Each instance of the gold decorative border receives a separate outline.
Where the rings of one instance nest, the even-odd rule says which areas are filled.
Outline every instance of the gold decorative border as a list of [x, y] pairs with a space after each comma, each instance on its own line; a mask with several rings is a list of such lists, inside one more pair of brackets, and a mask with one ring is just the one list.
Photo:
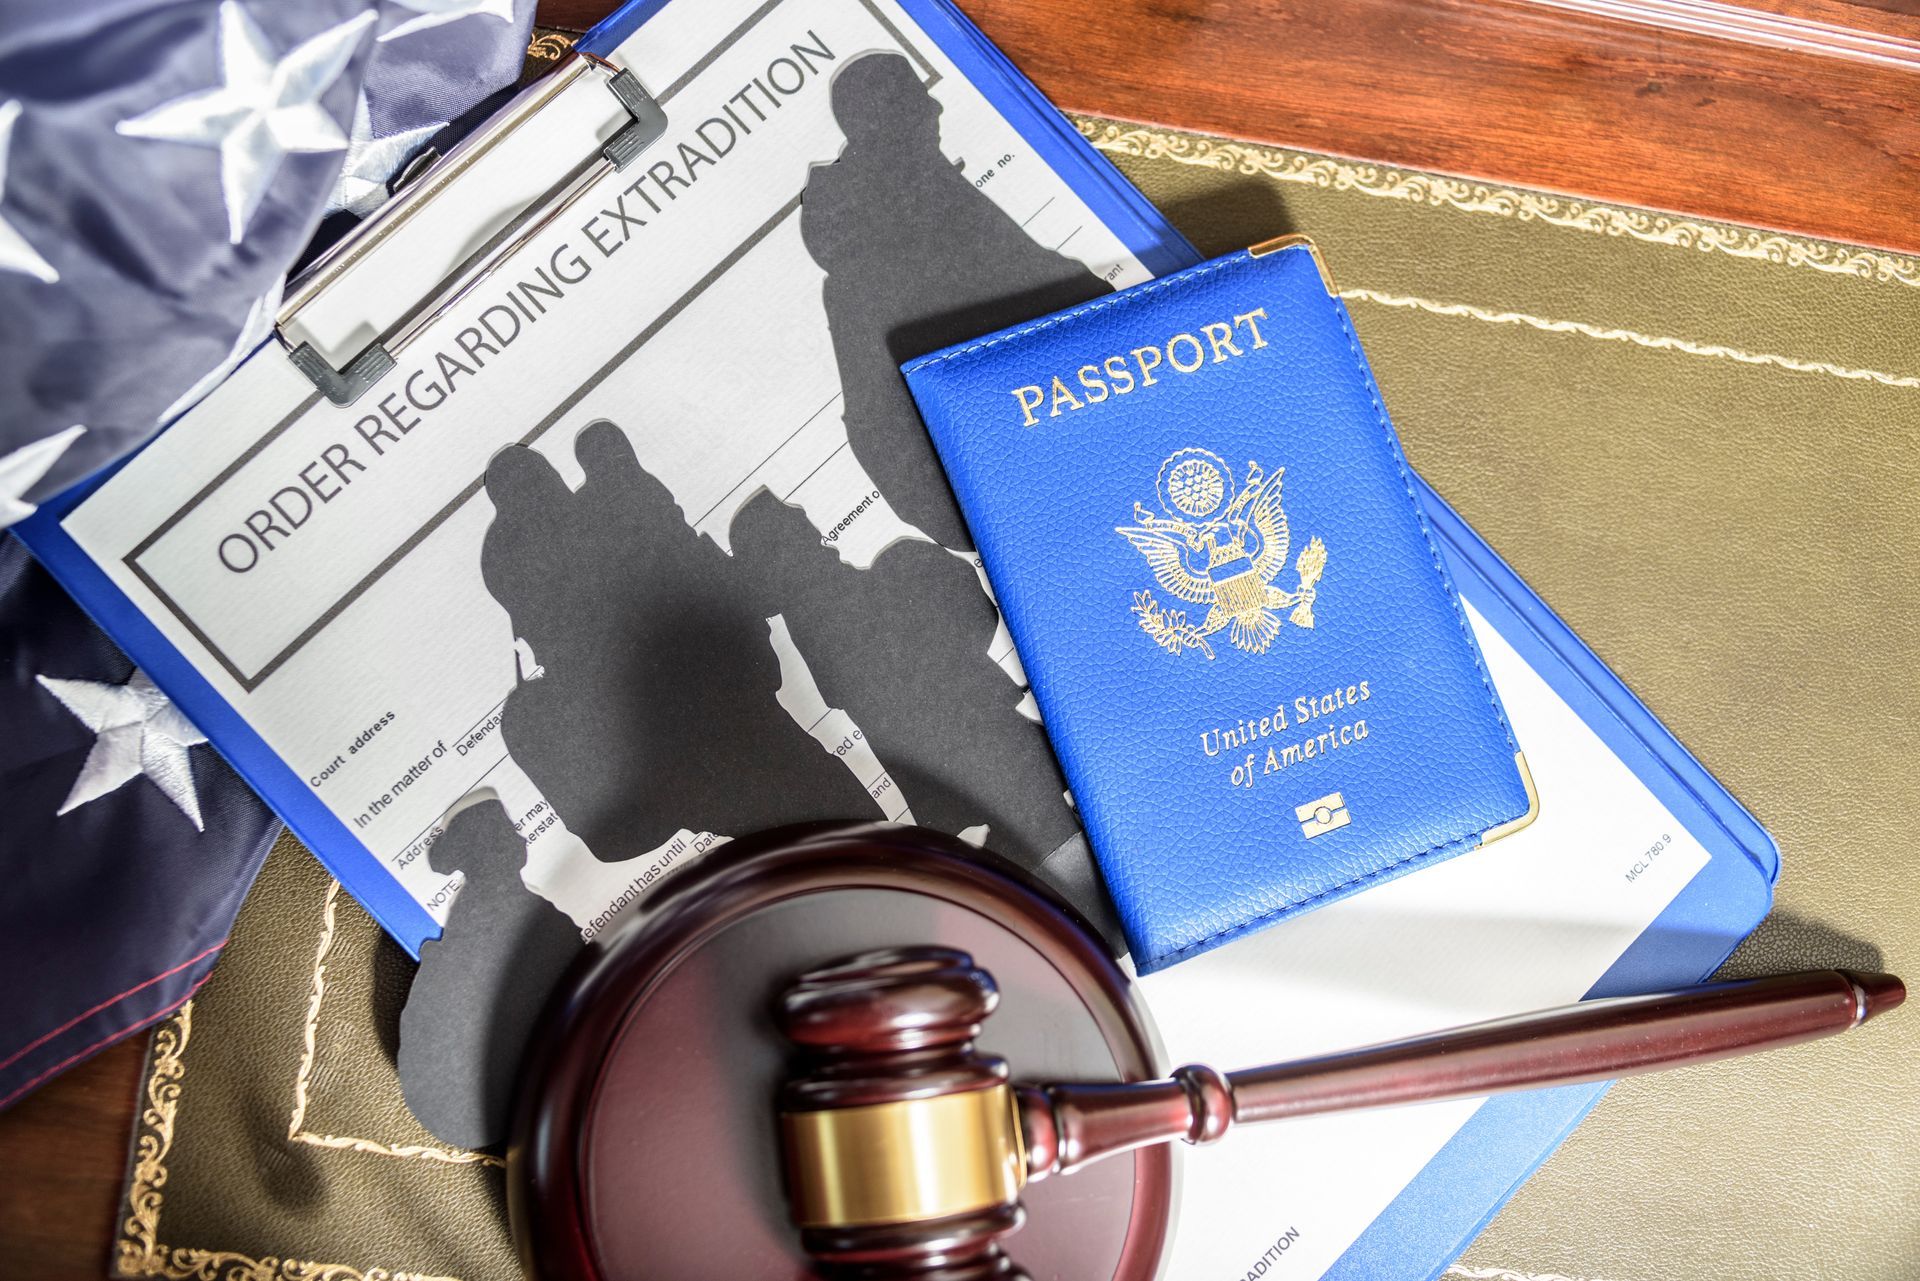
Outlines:
[[1832, 242], [1821, 242], [1729, 224], [1700, 221], [1639, 209], [1617, 206], [1232, 141], [1184, 135], [1121, 123], [1082, 118], [1075, 123], [1094, 147], [1110, 154], [1169, 160], [1183, 164], [1463, 212], [1533, 221], [1588, 234], [1624, 236], [1644, 242], [1920, 288], [1920, 258]]
[[430, 1160], [448, 1164], [480, 1164], [504, 1169], [504, 1162], [498, 1157], [475, 1151], [420, 1144], [389, 1144], [366, 1138], [317, 1133], [305, 1128], [313, 1069], [317, 1053], [319, 1019], [326, 988], [326, 960], [334, 941], [336, 925], [335, 911], [341, 885], [331, 880], [322, 907], [322, 924], [311, 981], [311, 993], [303, 1033], [303, 1049], [294, 1081], [287, 1136], [289, 1141], [320, 1147], [394, 1158]]
[[1441, 302], [1413, 296], [1396, 295], [1364, 288], [1350, 288], [1339, 292], [1342, 299], [1368, 302], [1393, 308], [1417, 310], [1440, 316], [1470, 318], [1487, 323], [1524, 326], [1545, 332], [1577, 334], [1594, 339], [1629, 343], [1651, 349], [1673, 351], [1694, 355], [1858, 381], [1869, 381], [1896, 388], [1920, 388], [1920, 376], [1899, 375], [1868, 369], [1859, 369], [1775, 354], [1753, 352], [1665, 335], [1650, 335], [1626, 329], [1604, 328], [1580, 321], [1549, 319], [1518, 312], [1494, 311], [1464, 303]]
[[168, 1172], [166, 1167], [184, 1078], [184, 1052], [191, 1035], [193, 1004], [191, 999], [155, 1030], [150, 1071], [144, 1089], [145, 1104], [136, 1127], [134, 1166], [128, 1196], [129, 1213], [115, 1247], [116, 1271], [121, 1276], [166, 1278], [170, 1281], [458, 1281], [454, 1279], [376, 1268], [363, 1271], [346, 1265], [272, 1257], [254, 1258], [237, 1252], [168, 1246], [160, 1241], [160, 1220]]
[[545, 61], [557, 61], [566, 55], [573, 47], [573, 39], [565, 34], [557, 31], [536, 32], [531, 38], [526, 53], [527, 58]]

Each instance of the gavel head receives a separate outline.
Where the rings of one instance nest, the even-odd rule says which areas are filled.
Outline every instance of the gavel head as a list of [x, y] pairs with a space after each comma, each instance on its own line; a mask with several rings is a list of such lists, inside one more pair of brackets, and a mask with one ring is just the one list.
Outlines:
[[779, 1021], [800, 1054], [797, 1070], [780, 1094], [780, 1118], [790, 1207], [805, 1248], [826, 1276], [837, 1278], [924, 1277], [947, 1281], [1021, 1277], [998, 1244], [1023, 1222], [1019, 1196], [1028, 1174], [1017, 1100], [1004, 1061], [978, 1052], [972, 1043], [999, 1000], [993, 979], [960, 950], [924, 947], [868, 952], [802, 975], [782, 997]]
[[[824, 824], [742, 837], [710, 852], [633, 907], [628, 925], [582, 955], [534, 1039], [508, 1159], [509, 1205], [523, 1262], [540, 1281], [603, 1281], [632, 1275], [693, 1279], [794, 1276], [804, 1248], [814, 1275], [841, 1281], [1009, 1281], [1019, 1275], [996, 1247], [1002, 1237], [1036, 1275], [1149, 1281], [1165, 1262], [1172, 1208], [1172, 1155], [1156, 1146], [1084, 1168], [1069, 1187], [1051, 1177], [1064, 1169], [1052, 1084], [1008, 1086], [1008, 1069], [971, 1049], [975, 1029], [1015, 1070], [1070, 1082], [1148, 1082], [1161, 1075], [1150, 1030], [1126, 976], [1087, 924], [1017, 868], [943, 834], [895, 824]], [[875, 953], [906, 937], [944, 950]], [[770, 993], [774, 1003], [731, 999], [740, 992]]]

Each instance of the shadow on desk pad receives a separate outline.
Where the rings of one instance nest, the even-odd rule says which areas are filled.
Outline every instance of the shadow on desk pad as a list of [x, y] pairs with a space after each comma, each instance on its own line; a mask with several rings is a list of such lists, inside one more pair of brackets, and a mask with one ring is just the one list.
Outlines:
[[[1091, 119], [1081, 127], [1209, 255], [1293, 230], [1316, 236], [1355, 317], [1413, 462], [1781, 840], [1785, 870], [1775, 912], [1727, 966], [1735, 974], [1838, 964], [1920, 972], [1920, 729], [1920, 587], [1920, 262], [1891, 254]], [[478, 1279], [514, 1277], [496, 1165], [437, 1145], [404, 1111], [392, 1062], [409, 961], [290, 841], [271, 858], [214, 976], [193, 1005], [155, 1034], [117, 1258], [124, 1275], [358, 1278], [380, 1271]], [[1638, 1281], [1774, 1276], [1911, 1277], [1920, 1235], [1920, 1011], [1851, 1037], [1619, 1085], [1469, 1250], [1454, 1274], [1482, 1278], [1567, 1277]]]

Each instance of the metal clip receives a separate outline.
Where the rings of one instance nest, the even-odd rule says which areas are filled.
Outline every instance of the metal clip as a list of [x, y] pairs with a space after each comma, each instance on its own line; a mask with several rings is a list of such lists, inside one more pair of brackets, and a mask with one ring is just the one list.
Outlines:
[[358, 354], [342, 370], [335, 370], [311, 343], [304, 343], [288, 352], [289, 361], [334, 405], [344, 407], [352, 404], [397, 364], [395, 357], [377, 340]]
[[615, 166], [616, 171], [623, 170], [648, 147], [664, 134], [667, 124], [665, 111], [629, 70], [614, 68], [612, 64], [596, 55], [582, 54], [613, 72], [607, 86], [629, 114], [631, 121], [603, 146], [602, 155]]
[[[663, 135], [668, 122], [665, 111], [632, 73], [597, 55], [578, 50], [580, 56], [608, 72], [608, 88], [626, 111], [630, 119], [601, 149], [599, 163], [587, 166], [546, 208], [528, 207], [492, 243], [492, 252], [478, 262], [470, 261], [436, 288], [437, 301], [403, 322], [396, 333], [381, 336], [337, 370], [310, 342], [288, 349], [289, 362], [335, 406], [351, 406], [398, 363], [395, 354], [462, 299], [506, 258], [545, 228], [601, 177], [622, 170]], [[419, 176], [418, 166], [408, 166], [408, 183]]]

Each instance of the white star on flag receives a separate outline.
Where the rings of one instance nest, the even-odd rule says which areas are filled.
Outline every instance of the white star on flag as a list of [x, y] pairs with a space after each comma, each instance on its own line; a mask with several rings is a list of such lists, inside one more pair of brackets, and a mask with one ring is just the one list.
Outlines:
[[118, 134], [218, 149], [230, 244], [238, 244], [285, 155], [344, 151], [349, 140], [318, 101], [345, 70], [361, 41], [361, 33], [376, 18], [370, 9], [301, 43], [276, 62], [264, 34], [237, 0], [223, 0], [218, 24], [222, 85], [179, 98], [116, 125]]
[[[24, 273], [46, 283], [58, 282], [59, 272], [47, 262], [4, 217], [0, 214], [0, 270]], [[13, 128], [22, 110], [22, 104], [15, 100], [0, 104], [0, 199], [4, 199], [11, 136]]]
[[76, 424], [21, 447], [0, 458], [0, 530], [32, 514], [36, 509], [35, 504], [24, 501], [23, 495], [47, 473], [85, 428]]
[[204, 829], [187, 749], [207, 740], [142, 671], [135, 669], [126, 684], [37, 676], [37, 680], [97, 736], [70, 793], [57, 813], [62, 816], [145, 774], [200, 831]]
[[378, 36], [379, 42], [387, 42], [416, 31], [427, 29], [476, 15], [495, 17], [509, 23], [513, 21], [513, 0], [392, 0], [398, 6], [419, 15], [406, 20]]
[[346, 159], [335, 187], [327, 202], [328, 212], [344, 211], [359, 217], [367, 217], [389, 198], [388, 184], [392, 177], [446, 122], [433, 123], [379, 137], [373, 135], [367, 98], [364, 92], [358, 98]]

